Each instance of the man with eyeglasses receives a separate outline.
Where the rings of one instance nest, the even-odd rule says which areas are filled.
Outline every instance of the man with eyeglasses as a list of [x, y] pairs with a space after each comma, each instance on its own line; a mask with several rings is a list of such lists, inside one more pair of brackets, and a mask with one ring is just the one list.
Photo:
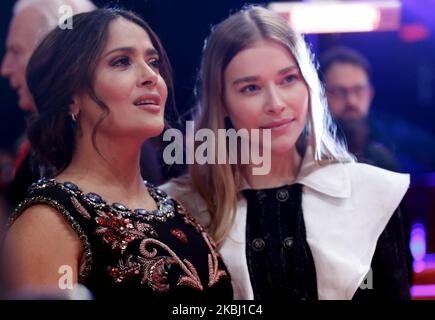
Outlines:
[[[382, 138], [369, 116], [374, 90], [370, 82], [371, 69], [367, 60], [359, 53], [351, 49], [343, 47], [338, 47], [325, 52], [320, 58], [320, 77], [324, 82], [330, 111], [338, 126], [338, 132], [346, 140], [349, 150], [357, 157], [358, 161], [367, 163], [394, 171], [398, 169], [398, 165], [390, 151], [380, 142]], [[408, 271], [410, 260], [410, 254], [405, 244], [405, 235], [403, 229], [402, 214], [397, 210], [379, 238], [369, 274], [367, 278], [371, 288], [363, 283], [354, 296], [354, 300], [398, 300], [410, 298], [409, 287], [410, 275]]]
[[399, 165], [395, 159], [392, 152], [386, 146], [386, 139], [385, 135], [380, 133], [382, 131], [369, 116], [372, 101], [374, 94], [374, 89], [370, 81], [371, 69], [369, 62], [359, 53], [351, 49], [343, 47], [338, 47], [325, 52], [320, 58], [320, 75], [324, 82], [330, 111], [338, 125], [339, 131], [344, 137], [347, 143], [349, 149], [360, 161], [394, 171], [399, 171]]
[[374, 91], [369, 81], [370, 68], [368, 62], [356, 52], [344, 48], [340, 48], [326, 53], [322, 57], [322, 64], [327, 96], [330, 110], [334, 116], [340, 119], [348, 120], [359, 119], [367, 117], [370, 109]]

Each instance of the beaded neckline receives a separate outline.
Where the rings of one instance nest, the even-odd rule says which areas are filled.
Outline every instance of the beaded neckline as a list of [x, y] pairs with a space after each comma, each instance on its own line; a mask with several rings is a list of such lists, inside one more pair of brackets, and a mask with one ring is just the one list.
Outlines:
[[30, 186], [30, 192], [52, 186], [57, 186], [71, 195], [76, 197], [78, 196], [97, 210], [110, 211], [123, 216], [129, 216], [133, 215], [138, 216], [147, 221], [156, 220], [156, 221], [165, 222], [166, 220], [175, 216], [175, 206], [173, 200], [164, 191], [157, 188], [151, 183], [144, 180], [144, 184], [147, 188], [151, 196], [157, 204], [157, 209], [150, 211], [142, 208], [132, 209], [119, 202], [115, 202], [109, 205], [99, 194], [93, 192], [85, 193], [75, 184], [69, 181], [63, 182], [59, 182], [53, 179], [42, 178]]

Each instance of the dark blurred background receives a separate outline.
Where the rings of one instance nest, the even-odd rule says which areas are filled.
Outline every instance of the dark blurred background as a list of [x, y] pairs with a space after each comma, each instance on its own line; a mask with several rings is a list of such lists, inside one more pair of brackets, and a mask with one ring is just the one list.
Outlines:
[[[435, 172], [435, 21], [435, 0], [402, 0], [402, 16], [401, 28], [396, 31], [310, 35], [308, 38], [317, 54], [335, 45], [346, 45], [359, 51], [367, 57], [373, 66], [373, 83], [376, 91], [371, 112], [381, 123], [393, 144], [395, 153], [402, 165], [403, 170], [414, 174], [415, 179], [420, 179], [420, 174]], [[132, 0], [104, 1], [94, 1], [98, 6], [117, 5], [135, 11], [145, 18], [160, 36], [172, 62], [175, 76], [177, 106], [181, 114], [193, 106], [193, 90], [203, 42], [210, 31], [210, 27], [248, 3], [266, 4], [268, 2], [231, 0]], [[0, 81], [0, 148], [13, 148], [15, 142], [25, 125], [25, 116], [16, 106], [16, 94], [11, 90], [7, 81], [3, 77]], [[0, 57], [4, 55], [4, 45], [14, 0], [1, 0], [0, 5]]]

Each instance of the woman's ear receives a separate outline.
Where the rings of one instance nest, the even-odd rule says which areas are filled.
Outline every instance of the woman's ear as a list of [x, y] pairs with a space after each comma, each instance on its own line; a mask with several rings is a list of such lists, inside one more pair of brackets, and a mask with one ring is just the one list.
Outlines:
[[78, 115], [80, 112], [80, 101], [79, 97], [75, 96], [74, 95], [72, 102], [69, 107], [69, 113], [73, 119], [77, 119]]

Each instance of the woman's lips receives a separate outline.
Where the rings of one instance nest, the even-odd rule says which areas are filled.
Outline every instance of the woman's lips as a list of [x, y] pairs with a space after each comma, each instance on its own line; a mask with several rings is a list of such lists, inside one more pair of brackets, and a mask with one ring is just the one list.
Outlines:
[[161, 99], [159, 95], [154, 93], [149, 93], [137, 98], [134, 102], [133, 104], [138, 108], [144, 110], [155, 113], [157, 113], [161, 111], [162, 107], [160, 104]]
[[277, 121], [272, 122], [265, 125], [260, 128], [265, 129], [271, 129], [272, 133], [279, 133], [283, 131], [286, 131], [291, 125], [291, 124], [294, 120], [294, 118], [288, 118], [290, 119], [285, 119]]
[[137, 105], [136, 108], [137, 108], [154, 113], [159, 113], [161, 111], [162, 107], [160, 105], [154, 104], [146, 104], [142, 105]]

